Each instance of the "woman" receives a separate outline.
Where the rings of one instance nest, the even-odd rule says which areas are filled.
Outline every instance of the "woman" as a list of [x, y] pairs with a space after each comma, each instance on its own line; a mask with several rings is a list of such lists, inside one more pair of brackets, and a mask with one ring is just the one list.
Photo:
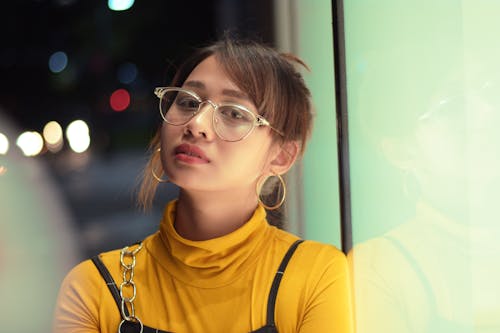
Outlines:
[[[299, 245], [298, 238], [267, 223], [265, 208], [277, 208], [283, 203], [285, 182], [281, 178], [303, 152], [312, 124], [312, 118], [309, 92], [294, 65], [304, 63], [290, 55], [283, 55], [260, 44], [226, 39], [198, 51], [180, 67], [170, 87], [156, 88], [155, 93], [160, 99], [160, 109], [164, 122], [152, 144], [152, 155], [147, 167], [140, 193], [140, 201], [146, 207], [150, 205], [157, 184], [167, 180], [178, 185], [180, 192], [178, 199], [167, 204], [159, 232], [145, 239], [141, 244], [102, 254], [96, 259], [83, 262], [70, 272], [63, 283], [55, 313], [55, 332], [62, 332], [249, 332], [351, 332], [351, 302], [345, 255], [333, 246], [307, 241]], [[261, 202], [262, 183], [272, 183], [282, 189], [276, 202]]]

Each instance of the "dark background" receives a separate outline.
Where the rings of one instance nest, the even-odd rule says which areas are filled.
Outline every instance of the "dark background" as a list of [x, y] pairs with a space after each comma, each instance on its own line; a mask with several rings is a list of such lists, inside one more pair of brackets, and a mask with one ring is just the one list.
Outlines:
[[[72, 153], [65, 142], [63, 150], [57, 153], [45, 152], [36, 158], [46, 165], [72, 213], [84, 256], [115, 248], [139, 239], [155, 230], [165, 202], [176, 195], [176, 190], [171, 184], [161, 188], [152, 211], [144, 215], [135, 208], [134, 195], [141, 169], [146, 161], [147, 145], [160, 123], [156, 98], [153, 94], [154, 87], [168, 84], [177, 66], [194, 48], [215, 40], [227, 31], [242, 37], [249, 37], [274, 45], [272, 0], [210, 0], [196, 1], [138, 0], [129, 10], [116, 12], [109, 9], [106, 0], [20, 0], [4, 2], [0, 11], [0, 111], [14, 122], [18, 131], [33, 130], [40, 132], [48, 121], [55, 120], [64, 128], [74, 119], [83, 119], [89, 124], [91, 135], [90, 150], [82, 154]], [[111, 110], [109, 99], [112, 92], [120, 88], [128, 89], [131, 97], [130, 105], [123, 113]], [[58, 51], [66, 52], [69, 64], [62, 72], [55, 74], [48, 69], [49, 56]], [[117, 71], [125, 63], [133, 63], [138, 71], [136, 79], [128, 84], [119, 83]], [[10, 138], [12, 149], [17, 149], [14, 138]]]

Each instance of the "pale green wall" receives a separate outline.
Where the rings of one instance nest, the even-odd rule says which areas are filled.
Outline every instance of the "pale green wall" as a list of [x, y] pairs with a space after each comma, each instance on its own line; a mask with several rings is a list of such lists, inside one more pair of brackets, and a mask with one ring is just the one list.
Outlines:
[[302, 57], [311, 69], [311, 73], [305, 73], [305, 79], [311, 90], [316, 114], [314, 131], [303, 162], [303, 198], [304, 202], [305, 234], [306, 238], [334, 244], [340, 248], [340, 224], [337, 155], [334, 77], [332, 18], [330, 0], [301, 0], [296, 2], [297, 23], [294, 28], [297, 32], [296, 46], [298, 55]]

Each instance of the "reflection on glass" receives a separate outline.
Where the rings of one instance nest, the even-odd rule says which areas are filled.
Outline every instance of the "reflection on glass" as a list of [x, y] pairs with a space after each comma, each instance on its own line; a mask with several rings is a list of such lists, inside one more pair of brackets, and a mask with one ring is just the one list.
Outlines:
[[[350, 255], [355, 289], [357, 329], [359, 333], [397, 332], [484, 333], [500, 332], [500, 266], [500, 222], [498, 208], [500, 196], [500, 68], [498, 64], [500, 45], [490, 30], [499, 30], [500, 24], [492, 18], [500, 14], [500, 3], [483, 1], [441, 2], [420, 1], [407, 8], [393, 8], [392, 1], [351, 4], [346, 6], [347, 26], [347, 43], [350, 120], [354, 236], [356, 244]], [[366, 26], [375, 26], [374, 30], [364, 35], [354, 26], [361, 18]]]

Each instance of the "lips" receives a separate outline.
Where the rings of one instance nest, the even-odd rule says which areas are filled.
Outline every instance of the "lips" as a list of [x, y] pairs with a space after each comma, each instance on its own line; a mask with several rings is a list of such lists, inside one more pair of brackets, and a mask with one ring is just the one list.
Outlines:
[[186, 144], [181, 144], [175, 148], [174, 153], [177, 159], [185, 162], [192, 163], [209, 163], [210, 161], [206, 156], [202, 149], [194, 145]]

